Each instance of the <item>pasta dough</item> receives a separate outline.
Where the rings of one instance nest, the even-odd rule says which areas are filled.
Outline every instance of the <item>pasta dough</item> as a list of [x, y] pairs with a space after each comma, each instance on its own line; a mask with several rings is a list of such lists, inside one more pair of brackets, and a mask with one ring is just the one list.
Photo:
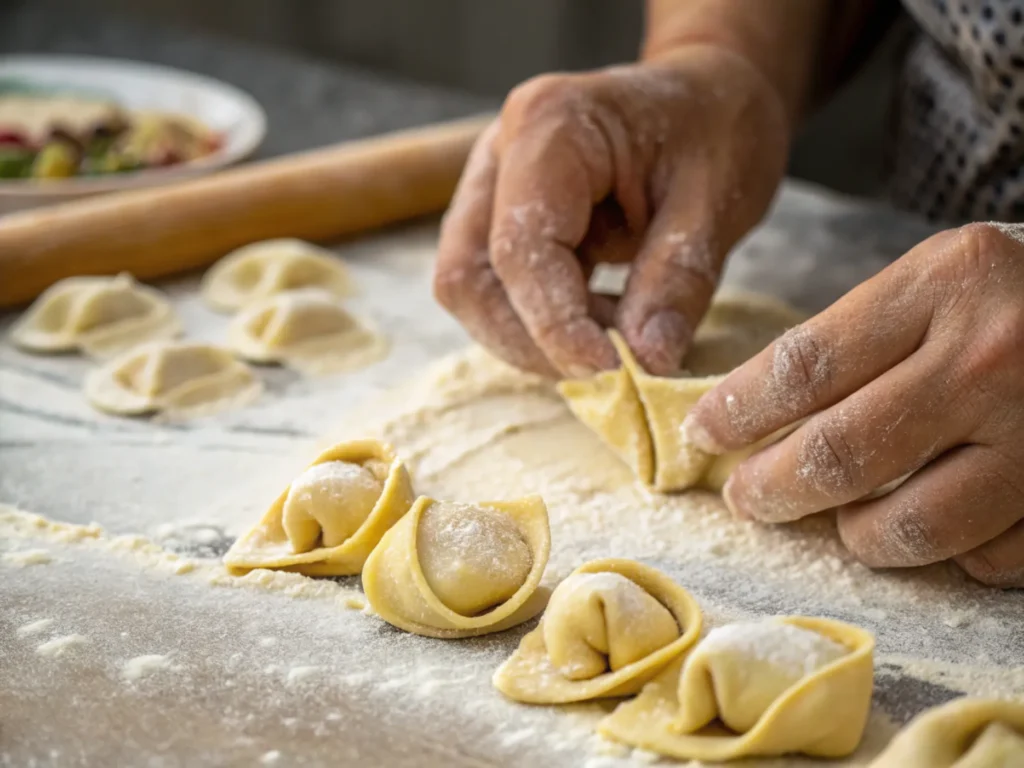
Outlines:
[[200, 289], [201, 295], [212, 308], [226, 312], [234, 312], [255, 302], [286, 291], [304, 288], [319, 288], [337, 297], [351, 296], [355, 288], [343, 262], [329, 251], [297, 239], [276, 239], [254, 243], [231, 252], [220, 260], [204, 274]]
[[411, 507], [414, 496], [408, 472], [389, 446], [372, 440], [340, 443], [325, 451], [283, 491], [255, 527], [237, 540], [224, 557], [225, 564], [234, 571], [245, 571], [257, 568], [285, 569], [313, 576], [359, 575], [370, 553], [384, 535]]
[[[600, 373], [590, 379], [563, 381], [558, 389], [575, 415], [627, 462], [641, 482], [660, 492], [680, 491], [696, 486], [720, 491], [732, 470], [745, 458], [788, 433], [793, 427], [782, 430], [753, 446], [720, 456], [709, 455], [690, 444], [680, 430], [683, 420], [702, 395], [722, 381], [729, 370], [745, 361], [787, 328], [798, 323], [801, 316], [785, 306], [764, 298], [736, 297], [717, 300], [697, 332], [694, 344], [683, 365], [694, 375], [675, 378], [650, 376], [642, 369], [621, 336], [615, 330], [609, 333], [623, 364], [619, 370]], [[756, 332], [750, 331], [753, 316], [757, 318]]]
[[23, 349], [36, 352], [62, 352], [78, 350], [95, 357], [111, 356], [145, 341], [173, 338], [181, 333], [181, 326], [170, 303], [161, 292], [138, 283], [127, 272], [114, 277], [76, 277], [58, 281], [40, 296], [14, 326], [10, 334], [12, 342]]
[[420, 497], [406, 516], [385, 534], [363, 569], [363, 589], [372, 608], [387, 622], [411, 633], [442, 638], [466, 637], [500, 631], [526, 621], [542, 610], [548, 591], [537, 589], [551, 548], [546, 506], [539, 497], [528, 497], [517, 501], [459, 504]]
[[729, 627], [713, 632], [684, 660], [677, 661], [632, 700], [621, 705], [599, 724], [598, 731], [609, 738], [680, 759], [720, 761], [752, 756], [774, 756], [791, 753], [833, 758], [851, 754], [860, 742], [870, 709], [873, 678], [873, 636], [860, 628], [827, 619], [788, 617]]
[[231, 322], [228, 332], [228, 346], [243, 358], [256, 363], [280, 363], [307, 373], [323, 373], [351, 370], [371, 364], [387, 354], [388, 345], [384, 338], [348, 313], [334, 296], [319, 289], [305, 289], [277, 294], [257, 301], [238, 314]]
[[512, 656], [496, 671], [492, 682], [504, 695], [521, 702], [553, 704], [629, 695], [638, 692], [648, 681], [694, 644], [701, 633], [702, 617], [698, 605], [689, 593], [656, 569], [629, 560], [605, 559], [582, 565], [555, 589], [539, 627], [525, 636]]
[[158, 412], [180, 415], [206, 413], [251, 401], [262, 392], [262, 385], [245, 364], [238, 361], [226, 350], [212, 345], [196, 343], [151, 342], [129, 351], [90, 373], [85, 380], [85, 393], [90, 403], [100, 410], [122, 415], [136, 415]]
[[886, 750], [871, 764], [871, 768], [1017, 768], [1024, 765], [1024, 701], [965, 699], [958, 699], [919, 715], [897, 735]]

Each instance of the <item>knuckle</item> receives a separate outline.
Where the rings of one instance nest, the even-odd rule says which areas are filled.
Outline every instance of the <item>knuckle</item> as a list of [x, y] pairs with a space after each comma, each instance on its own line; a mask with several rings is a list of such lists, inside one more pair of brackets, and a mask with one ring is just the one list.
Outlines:
[[861, 463], [855, 450], [847, 438], [841, 425], [827, 419], [818, 419], [807, 423], [799, 454], [801, 472], [818, 490], [833, 495], [845, 496], [858, 489], [863, 478]]
[[885, 519], [881, 533], [885, 546], [894, 566], [915, 566], [928, 564], [944, 558], [940, 542], [936, 539], [935, 532], [922, 516], [916, 507], [908, 508], [895, 507]]
[[557, 74], [545, 74], [530, 79], [515, 87], [508, 93], [501, 115], [515, 121], [529, 122], [552, 112], [562, 110], [579, 95], [579, 86], [578, 79], [571, 75]]
[[993, 377], [1009, 372], [1014, 372], [1014, 380], [1019, 378], [1020, 361], [1024, 359], [1024, 306], [1012, 305], [1000, 309], [979, 328], [977, 338], [963, 348], [960, 366], [961, 374], [972, 389], [976, 383], [990, 381]]
[[834, 377], [832, 358], [829, 348], [812, 330], [804, 326], [796, 326], [776, 341], [773, 348], [772, 375], [778, 388], [790, 393], [792, 397], [811, 404], [828, 398]]
[[928, 261], [920, 277], [934, 293], [938, 307], [955, 308], [976, 299], [989, 286], [993, 273], [1014, 267], [1008, 237], [996, 227], [985, 223], [971, 223], [954, 230], [941, 233], [928, 242], [933, 246], [928, 252]]

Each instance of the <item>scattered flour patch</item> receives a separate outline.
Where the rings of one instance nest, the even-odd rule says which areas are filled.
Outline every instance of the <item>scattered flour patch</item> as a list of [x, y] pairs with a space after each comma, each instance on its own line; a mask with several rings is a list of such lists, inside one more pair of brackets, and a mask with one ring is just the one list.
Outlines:
[[46, 630], [52, 626], [55, 621], [51, 618], [44, 618], [26, 624], [18, 628], [17, 633], [19, 637], [26, 637], [40, 633]]
[[271, 750], [264, 753], [260, 758], [260, 765], [276, 765], [280, 760], [283, 754], [278, 750]]
[[88, 638], [79, 634], [70, 634], [70, 635], [55, 637], [37, 646], [36, 651], [37, 654], [45, 657], [58, 657], [70, 650], [88, 643]]
[[169, 656], [156, 654], [146, 654], [129, 659], [122, 665], [122, 677], [128, 681], [135, 681], [159, 671], [176, 671], [181, 668], [173, 664]]
[[309, 665], [307, 666], [296, 666], [289, 669], [286, 679], [288, 684], [300, 684], [321, 676], [322, 672], [322, 667], [318, 666]]
[[530, 728], [511, 731], [501, 736], [501, 745], [505, 747], [510, 747], [535, 740], [537, 735], [535, 730]]
[[28, 567], [34, 565], [41, 565], [53, 562], [53, 558], [48, 551], [41, 549], [31, 549], [9, 552], [3, 554], [3, 561], [7, 564], [16, 567]]
[[258, 644], [259, 646], [265, 648], [269, 648], [278, 644], [278, 638], [270, 636], [260, 637]]

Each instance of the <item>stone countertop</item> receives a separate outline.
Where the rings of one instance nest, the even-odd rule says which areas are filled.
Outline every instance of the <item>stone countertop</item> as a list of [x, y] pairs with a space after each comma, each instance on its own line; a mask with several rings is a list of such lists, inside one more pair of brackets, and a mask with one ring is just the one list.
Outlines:
[[49, 0], [33, 0], [5, 10], [0, 6], [0, 53], [44, 53], [125, 58], [189, 70], [226, 81], [250, 93], [268, 113], [268, 137], [256, 156], [268, 157], [478, 113], [497, 106], [485, 99], [459, 92], [402, 81], [357, 68], [318, 62], [286, 51], [253, 45], [176, 27], [105, 16]]

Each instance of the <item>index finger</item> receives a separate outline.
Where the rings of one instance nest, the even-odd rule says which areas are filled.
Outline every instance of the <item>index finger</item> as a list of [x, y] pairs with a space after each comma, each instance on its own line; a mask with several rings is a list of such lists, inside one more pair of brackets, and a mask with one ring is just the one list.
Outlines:
[[704, 396], [689, 413], [683, 427], [689, 439], [700, 448], [715, 454], [749, 445], [788, 425], [838, 403], [912, 354], [927, 333], [932, 317], [932, 303], [921, 289], [911, 262], [898, 262], [851, 291], [822, 313], [786, 333], [759, 354], [732, 372], [721, 384]]
[[603, 328], [589, 315], [587, 279], [575, 251], [587, 233], [592, 207], [610, 191], [601, 184], [603, 173], [594, 173], [593, 163], [584, 158], [579, 141], [589, 128], [561, 114], [529, 125], [517, 125], [509, 142], [502, 148], [490, 238], [490, 260], [511, 302], [535, 344], [563, 374], [578, 377], [617, 366], [617, 356]]

